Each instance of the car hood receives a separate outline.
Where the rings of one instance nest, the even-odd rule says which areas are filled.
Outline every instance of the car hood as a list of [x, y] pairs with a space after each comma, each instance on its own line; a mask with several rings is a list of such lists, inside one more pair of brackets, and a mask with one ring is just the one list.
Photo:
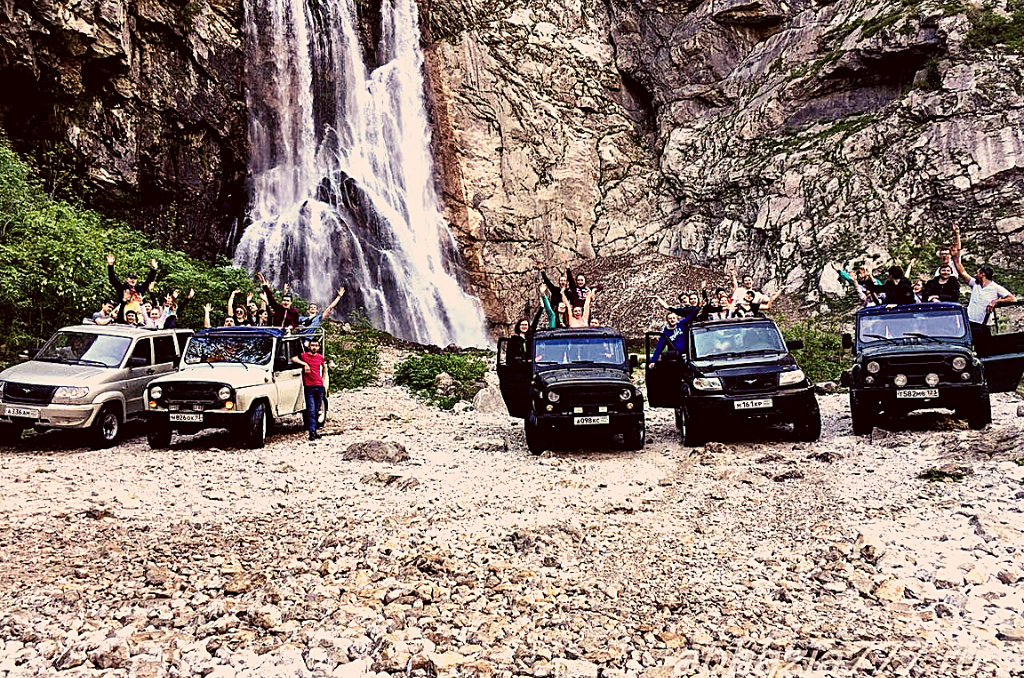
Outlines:
[[237, 389], [259, 384], [268, 383], [272, 380], [272, 374], [268, 371], [258, 367], [246, 366], [239, 364], [219, 364], [215, 365], [204, 364], [194, 367], [188, 367], [154, 380], [150, 385], [155, 385], [172, 382], [193, 382], [222, 383], [229, 384]]
[[0, 380], [31, 384], [57, 386], [66, 385], [93, 385], [118, 378], [124, 372], [119, 368], [100, 367], [93, 365], [71, 364], [32, 360], [13, 366], [0, 373]]
[[704, 374], [709, 374], [713, 373], [722, 376], [729, 376], [737, 374], [773, 373], [795, 366], [795, 361], [791, 355], [783, 352], [777, 353], [734, 356], [727, 358], [702, 359], [693, 361], [694, 367]]
[[621, 369], [602, 367], [585, 367], [575, 366], [571, 368], [555, 368], [539, 372], [536, 376], [537, 380], [548, 387], [557, 386], [567, 386], [575, 384], [583, 384], [594, 383], [631, 385], [631, 381], [627, 372]]
[[890, 357], [904, 355], [925, 355], [929, 354], [962, 355], [970, 359], [972, 354], [971, 348], [957, 343], [905, 343], [899, 342], [883, 343], [877, 346], [865, 347], [858, 355], [864, 359], [870, 359], [878, 357]]

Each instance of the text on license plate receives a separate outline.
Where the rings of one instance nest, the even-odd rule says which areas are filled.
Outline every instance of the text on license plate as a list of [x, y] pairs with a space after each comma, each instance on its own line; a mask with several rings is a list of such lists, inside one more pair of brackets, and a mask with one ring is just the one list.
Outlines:
[[172, 413], [168, 415], [170, 421], [179, 422], [203, 422], [203, 413]]
[[734, 409], [741, 410], [771, 408], [773, 404], [771, 397], [764, 399], [760, 399], [742, 400], [734, 401]]
[[574, 425], [600, 425], [609, 424], [610, 419], [609, 415], [604, 415], [600, 416], [578, 416], [574, 417]]
[[7, 417], [23, 417], [27, 418], [38, 419], [39, 415], [39, 410], [34, 408], [27, 408], [6, 406], [4, 412]]
[[939, 391], [936, 387], [931, 389], [902, 389], [896, 391], [896, 398], [900, 399], [913, 398], [939, 398]]

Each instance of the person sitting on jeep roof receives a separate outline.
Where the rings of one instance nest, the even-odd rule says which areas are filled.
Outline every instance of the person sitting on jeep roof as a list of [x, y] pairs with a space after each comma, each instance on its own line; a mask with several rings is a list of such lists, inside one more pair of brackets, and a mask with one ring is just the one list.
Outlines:
[[142, 284], [138, 285], [138, 277], [134, 272], [126, 275], [123, 283], [119, 281], [114, 270], [115, 254], [109, 253], [106, 256], [108, 279], [115, 293], [113, 298], [125, 300], [122, 305], [126, 304], [137, 312], [141, 310], [144, 296], [149, 292], [157, 272], [158, 264], [155, 258], [150, 259], [150, 271]]
[[107, 325], [116, 321], [116, 315], [114, 314], [115, 302], [108, 300], [103, 302], [100, 310], [93, 314], [90, 319], [90, 322], [99, 325]]
[[939, 266], [939, 274], [925, 283], [921, 296], [923, 302], [959, 302], [960, 296], [960, 287], [959, 280], [953, 276], [953, 266], [947, 263]]
[[341, 300], [345, 292], [345, 288], [342, 287], [337, 290], [336, 296], [326, 308], [321, 309], [319, 305], [313, 302], [308, 305], [306, 315], [299, 318], [299, 323], [302, 328], [302, 332], [307, 333], [312, 332], [318, 328], [322, 323], [323, 319], [329, 315]]
[[299, 313], [292, 305], [293, 297], [287, 290], [283, 292], [280, 304], [276, 299], [265, 277], [261, 272], [257, 272], [257, 277], [261, 285], [263, 291], [267, 298], [272, 315], [271, 325], [275, 327], [297, 327], [299, 324]]
[[[589, 289], [583, 306], [573, 306], [571, 313], [568, 319], [568, 326], [571, 328], [581, 328], [589, 326], [589, 320], [594, 293], [594, 289]], [[567, 296], [563, 295], [563, 299], [567, 305], [571, 305]]]
[[897, 265], [889, 268], [889, 278], [883, 285], [878, 285], [873, 282], [864, 284], [866, 288], [873, 292], [884, 294], [885, 305], [903, 305], [916, 303], [912, 286], [910, 282], [905, 276], [903, 268]]

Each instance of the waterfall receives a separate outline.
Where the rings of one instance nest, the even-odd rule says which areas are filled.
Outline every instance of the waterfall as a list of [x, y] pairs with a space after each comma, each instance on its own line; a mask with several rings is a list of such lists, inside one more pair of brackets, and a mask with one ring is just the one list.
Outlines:
[[423, 62], [415, 0], [383, 0], [379, 41], [374, 55], [375, 69], [365, 64], [354, 0], [246, 0], [247, 72], [252, 194], [250, 221], [235, 251], [235, 264], [261, 271], [275, 284], [290, 282], [297, 293], [326, 305], [339, 285], [347, 288], [342, 309], [364, 308], [372, 324], [394, 335], [422, 343], [486, 346], [489, 342], [480, 303], [462, 289], [459, 250], [442, 215], [435, 187], [421, 71]]

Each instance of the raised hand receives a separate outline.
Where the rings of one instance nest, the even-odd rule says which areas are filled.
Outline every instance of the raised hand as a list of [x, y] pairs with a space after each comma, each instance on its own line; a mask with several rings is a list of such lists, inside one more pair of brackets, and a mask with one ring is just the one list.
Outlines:
[[158, 269], [158, 263], [156, 259], [155, 258], [151, 258], [149, 262], [150, 268], [154, 270]]
[[108, 253], [106, 256], [106, 260], [107, 264], [111, 266], [114, 265], [115, 261], [115, 255], [112, 253]]

